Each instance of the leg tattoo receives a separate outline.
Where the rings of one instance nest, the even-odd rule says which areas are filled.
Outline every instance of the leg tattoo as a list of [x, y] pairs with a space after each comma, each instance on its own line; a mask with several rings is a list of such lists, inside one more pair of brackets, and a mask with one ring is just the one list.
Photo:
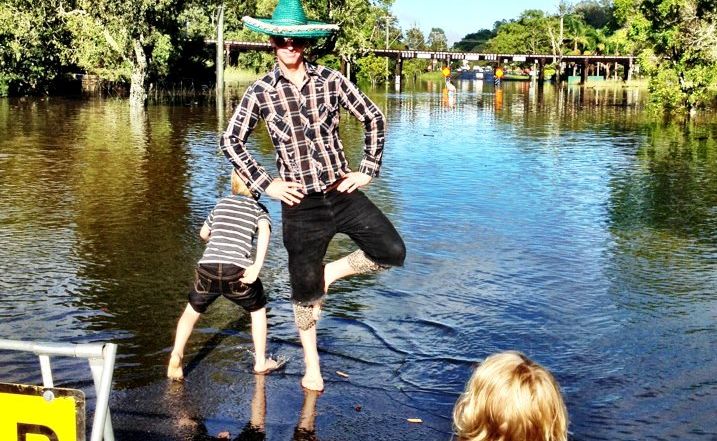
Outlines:
[[313, 316], [313, 306], [303, 306], [299, 304], [293, 304], [293, 307], [296, 325], [300, 330], [305, 331], [310, 329], [317, 323]]
[[359, 249], [352, 253], [347, 256], [348, 263], [356, 272], [356, 274], [361, 274], [380, 271], [388, 267], [379, 264], [367, 257], [363, 251]]

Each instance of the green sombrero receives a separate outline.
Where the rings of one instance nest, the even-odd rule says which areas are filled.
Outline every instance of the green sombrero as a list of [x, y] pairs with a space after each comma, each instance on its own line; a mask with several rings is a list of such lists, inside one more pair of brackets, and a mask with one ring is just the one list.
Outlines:
[[280, 0], [274, 10], [271, 18], [256, 18], [245, 16], [242, 19], [246, 27], [257, 32], [275, 36], [306, 38], [315, 38], [328, 36], [333, 32], [339, 30], [338, 25], [307, 19], [305, 12], [300, 0]]

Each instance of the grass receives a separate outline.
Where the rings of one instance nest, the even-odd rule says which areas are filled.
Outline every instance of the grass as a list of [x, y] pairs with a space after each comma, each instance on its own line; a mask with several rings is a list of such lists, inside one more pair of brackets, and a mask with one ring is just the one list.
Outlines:
[[225, 68], [224, 75], [224, 80], [226, 84], [244, 84], [251, 83], [264, 74], [259, 74], [255, 73], [253, 69], [246, 69], [230, 66]]

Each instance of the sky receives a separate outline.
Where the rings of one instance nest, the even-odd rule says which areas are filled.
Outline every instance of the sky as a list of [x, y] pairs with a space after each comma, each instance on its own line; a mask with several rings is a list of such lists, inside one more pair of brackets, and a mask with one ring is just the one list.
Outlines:
[[442, 28], [447, 36], [449, 47], [455, 42], [461, 40], [465, 35], [484, 28], [492, 29], [495, 21], [517, 18], [525, 9], [540, 9], [549, 13], [553, 13], [557, 11], [558, 0], [396, 0], [391, 9], [394, 15], [398, 18], [400, 27], [405, 31], [416, 25], [423, 31], [426, 38], [432, 27]]

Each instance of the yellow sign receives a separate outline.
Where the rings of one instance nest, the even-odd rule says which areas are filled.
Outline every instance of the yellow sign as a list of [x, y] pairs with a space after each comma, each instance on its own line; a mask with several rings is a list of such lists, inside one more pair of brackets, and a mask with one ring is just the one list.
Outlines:
[[450, 75], [450, 68], [446, 67], [443, 67], [442, 70], [442, 75], [445, 77], [449, 77]]
[[501, 78], [504, 76], [504, 72], [502, 68], [498, 67], [495, 72], [495, 76], [500, 79]]
[[80, 390], [56, 388], [45, 388], [37, 386], [21, 385], [0, 383], [0, 440], [5, 441], [85, 441], [85, 400], [84, 393]]

